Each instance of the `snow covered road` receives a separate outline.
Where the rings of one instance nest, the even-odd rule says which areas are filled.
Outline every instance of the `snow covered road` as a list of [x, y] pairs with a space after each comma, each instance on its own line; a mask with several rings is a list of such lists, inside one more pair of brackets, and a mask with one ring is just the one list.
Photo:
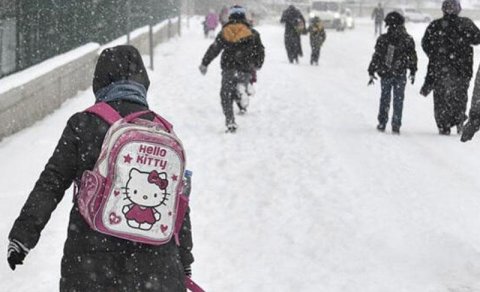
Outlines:
[[[196, 261], [193, 266], [194, 278], [208, 291], [239, 291], [412, 292], [480, 292], [480, 182], [477, 177], [480, 160], [478, 137], [467, 144], [459, 143], [459, 136], [439, 137], [435, 127], [431, 97], [423, 98], [418, 94], [424, 75], [427, 61], [419, 45], [426, 24], [408, 24], [407, 29], [414, 36], [420, 61], [416, 84], [407, 86], [402, 132], [400, 136], [375, 131], [380, 85], [367, 87], [368, 75], [366, 70], [374, 47], [373, 24], [360, 20], [355, 30], [341, 33], [329, 30], [318, 68], [309, 66], [309, 48], [307, 38], [303, 38], [305, 56], [299, 65], [288, 64], [283, 45], [283, 30], [281, 26], [264, 24], [258, 28], [266, 48], [266, 62], [258, 77], [259, 81], [247, 115], [237, 117], [239, 129], [236, 135], [225, 134], [219, 96], [220, 78], [219, 57], [210, 67], [205, 77], [196, 69], [211, 40], [204, 39], [200, 26], [193, 26], [178, 39], [156, 48], [155, 71], [149, 72], [152, 83], [149, 93], [150, 106], [173, 123], [187, 150], [188, 168], [193, 170], [192, 215]], [[72, 194], [68, 191], [43, 233], [39, 244], [27, 257], [25, 264], [12, 273], [6, 263], [7, 235], [27, 196], [53, 149], [68, 117], [73, 113], [84, 109], [93, 102], [93, 93], [87, 91], [68, 101], [55, 113], [31, 127], [0, 142], [1, 169], [0, 174], [0, 213], [5, 216], [0, 228], [0, 265], [1, 291], [31, 291], [48, 292], [57, 290], [61, 258]]]

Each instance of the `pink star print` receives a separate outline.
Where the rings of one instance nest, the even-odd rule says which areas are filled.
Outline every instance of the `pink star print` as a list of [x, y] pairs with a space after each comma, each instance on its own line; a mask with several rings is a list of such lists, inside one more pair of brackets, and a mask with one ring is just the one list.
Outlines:
[[124, 157], [124, 163], [130, 163], [133, 158], [128, 154], [125, 156]]
[[173, 181], [177, 181], [178, 180], [178, 176], [176, 175], [172, 175], [172, 177], [171, 177]]

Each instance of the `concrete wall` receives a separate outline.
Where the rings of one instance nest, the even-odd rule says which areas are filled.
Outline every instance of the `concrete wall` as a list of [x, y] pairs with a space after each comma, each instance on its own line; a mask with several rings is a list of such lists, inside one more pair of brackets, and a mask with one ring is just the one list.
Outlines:
[[[25, 70], [0, 79], [0, 126], [0, 140], [7, 136], [31, 125], [54, 111], [67, 99], [73, 97], [80, 91], [89, 88], [91, 84], [95, 65], [102, 48], [99, 44], [92, 43], [45, 61]], [[159, 44], [180, 33], [180, 22], [176, 19], [161, 23], [154, 27], [154, 46]], [[149, 36], [148, 27], [138, 29], [136, 34], [132, 33], [131, 44], [137, 47], [142, 54], [149, 54]], [[126, 36], [105, 46], [106, 47], [126, 43]]]

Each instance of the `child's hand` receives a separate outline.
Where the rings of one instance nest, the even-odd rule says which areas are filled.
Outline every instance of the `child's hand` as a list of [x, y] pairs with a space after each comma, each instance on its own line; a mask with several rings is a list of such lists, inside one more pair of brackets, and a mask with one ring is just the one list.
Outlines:
[[9, 265], [12, 270], [15, 270], [17, 264], [18, 265], [22, 265], [25, 258], [29, 251], [29, 249], [19, 241], [14, 239], [13, 238], [10, 242], [8, 246], [8, 250], [7, 259]]
[[207, 72], [207, 66], [206, 66], [202, 64], [202, 65], [199, 66], [199, 69], [202, 75], [205, 75]]
[[369, 79], [368, 85], [373, 85], [374, 84], [374, 80], [377, 80], [377, 76], [376, 78], [375, 75], [371, 74], [370, 77], [370, 81]]
[[414, 84], [415, 80], [415, 74], [411, 74], [410, 73], [409, 78], [411, 82], [411, 84]]
[[192, 270], [190, 265], [185, 267], [184, 268], [184, 272], [185, 276], [191, 277], [192, 275]]

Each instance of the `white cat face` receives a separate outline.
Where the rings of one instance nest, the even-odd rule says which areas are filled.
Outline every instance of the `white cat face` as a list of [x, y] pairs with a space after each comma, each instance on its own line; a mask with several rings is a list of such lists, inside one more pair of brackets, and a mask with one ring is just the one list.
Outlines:
[[147, 172], [142, 172], [135, 168], [131, 168], [129, 175], [129, 178], [126, 185], [126, 194], [128, 199], [132, 202], [140, 206], [147, 207], [157, 207], [163, 204], [168, 200], [167, 195], [166, 188], [168, 184], [166, 173], [158, 173], [155, 171], [149, 173]]

